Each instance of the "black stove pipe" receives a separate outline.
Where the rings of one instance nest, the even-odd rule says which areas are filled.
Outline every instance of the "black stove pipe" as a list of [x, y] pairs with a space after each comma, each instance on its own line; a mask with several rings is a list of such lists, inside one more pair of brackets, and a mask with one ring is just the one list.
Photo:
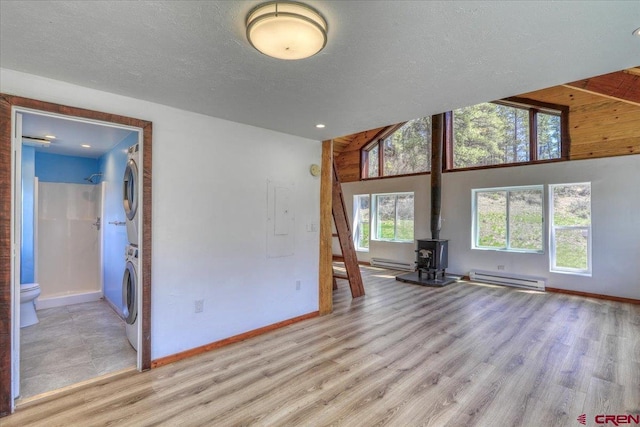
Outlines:
[[432, 115], [432, 142], [431, 165], [431, 219], [430, 223], [432, 239], [439, 239], [441, 227], [441, 202], [443, 150], [444, 136], [444, 125], [445, 121], [444, 113]]

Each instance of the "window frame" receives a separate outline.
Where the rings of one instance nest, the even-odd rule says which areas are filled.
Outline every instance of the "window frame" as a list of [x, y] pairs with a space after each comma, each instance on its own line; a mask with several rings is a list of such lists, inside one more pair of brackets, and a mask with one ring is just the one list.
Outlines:
[[[494, 168], [519, 166], [530, 164], [558, 162], [569, 160], [570, 145], [571, 145], [569, 129], [569, 116], [570, 110], [568, 106], [543, 102], [521, 97], [510, 97], [490, 102], [512, 107], [529, 110], [529, 160], [525, 162], [519, 162], [457, 168], [453, 167], [454, 152], [453, 147], [453, 111], [444, 112], [443, 135], [443, 172], [461, 171]], [[360, 150], [360, 180], [381, 179], [408, 176], [430, 174], [430, 171], [398, 175], [384, 175], [384, 152], [383, 141], [389, 136], [408, 122], [406, 121], [384, 128], [379, 132], [364, 146]], [[560, 117], [560, 158], [538, 160], [537, 127], [537, 113], [556, 115]], [[377, 146], [378, 148], [378, 176], [368, 177], [368, 151]]]
[[[563, 183], [549, 184], [548, 198], [549, 208], [549, 269], [550, 273], [568, 274], [588, 277], [592, 277], [592, 241], [593, 237], [592, 228], [593, 224], [592, 217], [592, 197], [591, 192], [589, 198], [589, 225], [565, 226], [555, 226], [554, 221], [555, 217], [554, 188], [558, 187], [576, 185], [588, 185], [592, 189], [592, 182], [575, 182], [573, 183]], [[568, 267], [557, 267], [556, 238], [555, 240], [556, 230], [587, 230], [588, 234], [587, 245], [587, 269], [576, 269]]]
[[[544, 185], [534, 185], [484, 188], [472, 189], [471, 194], [472, 198], [471, 203], [472, 226], [471, 231], [471, 250], [491, 251], [532, 254], [544, 254], [547, 243], [545, 240], [545, 200]], [[512, 192], [523, 191], [530, 191], [535, 190], [540, 191], [541, 207], [541, 214], [542, 218], [540, 226], [541, 249], [537, 250], [532, 249], [512, 248], [510, 246], [511, 239], [510, 226], [509, 194]], [[479, 244], [478, 198], [478, 194], [483, 193], [495, 193], [498, 192], [506, 192], [506, 197], [505, 238], [506, 244], [504, 248], [481, 246]]]
[[[356, 251], [361, 252], [369, 252], [369, 248], [371, 240], [371, 236], [372, 210], [372, 201], [371, 194], [357, 194], [353, 196], [353, 225], [352, 230], [354, 246]], [[369, 223], [368, 221], [369, 233], [368, 246], [364, 247], [360, 245], [360, 228], [362, 223], [360, 220], [359, 207], [360, 205], [359, 200], [364, 197], [367, 197], [369, 200]]]
[[[384, 140], [401, 128], [411, 120], [408, 120], [385, 128], [373, 137], [371, 141], [361, 148], [360, 153], [360, 161], [361, 165], [360, 170], [360, 180], [394, 178], [408, 176], [430, 174], [430, 171], [392, 175], [384, 175]], [[376, 147], [378, 148], [378, 176], [369, 177], [369, 164], [368, 153]]]
[[[529, 159], [528, 161], [466, 167], [454, 168], [454, 146], [453, 111], [448, 112], [451, 116], [445, 120], [444, 171], [459, 171], [494, 168], [519, 166], [530, 164], [556, 162], [569, 160], [569, 149], [570, 145], [569, 126], [569, 106], [548, 103], [520, 97], [511, 97], [489, 102], [497, 104], [529, 111]], [[560, 157], [552, 159], [538, 159], [537, 128], [537, 113], [560, 116]]]
[[[413, 243], [415, 240], [415, 193], [410, 191], [406, 192], [379, 193], [371, 194], [370, 205], [370, 241], [390, 242], [395, 243]], [[378, 198], [381, 196], [395, 196], [394, 223], [394, 239], [379, 238], [378, 234], [378, 222], [379, 218], [378, 211]], [[398, 213], [397, 205], [399, 196], [412, 196], [413, 200], [413, 237], [410, 239], [397, 239]]]

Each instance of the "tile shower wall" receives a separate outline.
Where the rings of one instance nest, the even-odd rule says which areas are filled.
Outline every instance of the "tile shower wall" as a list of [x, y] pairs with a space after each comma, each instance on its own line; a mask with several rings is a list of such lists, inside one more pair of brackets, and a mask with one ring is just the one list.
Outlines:
[[100, 291], [99, 268], [99, 233], [93, 224], [100, 211], [100, 186], [76, 184], [40, 182], [38, 194], [38, 278], [41, 289], [40, 301], [50, 298]]

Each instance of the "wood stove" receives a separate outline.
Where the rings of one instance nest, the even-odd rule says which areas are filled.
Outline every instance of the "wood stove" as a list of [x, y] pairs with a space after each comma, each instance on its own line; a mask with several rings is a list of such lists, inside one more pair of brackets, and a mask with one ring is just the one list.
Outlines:
[[426, 280], [435, 280], [440, 277], [445, 277], [445, 271], [448, 266], [448, 240], [436, 239], [418, 239], [416, 253], [416, 269], [421, 280], [426, 273]]

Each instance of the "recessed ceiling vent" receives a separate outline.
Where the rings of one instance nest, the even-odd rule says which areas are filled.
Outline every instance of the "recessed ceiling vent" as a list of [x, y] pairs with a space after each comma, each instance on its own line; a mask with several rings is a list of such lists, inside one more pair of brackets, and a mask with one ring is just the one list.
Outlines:
[[22, 135], [22, 141], [24, 145], [38, 147], [47, 147], [47, 148], [51, 145], [51, 141], [45, 138]]

